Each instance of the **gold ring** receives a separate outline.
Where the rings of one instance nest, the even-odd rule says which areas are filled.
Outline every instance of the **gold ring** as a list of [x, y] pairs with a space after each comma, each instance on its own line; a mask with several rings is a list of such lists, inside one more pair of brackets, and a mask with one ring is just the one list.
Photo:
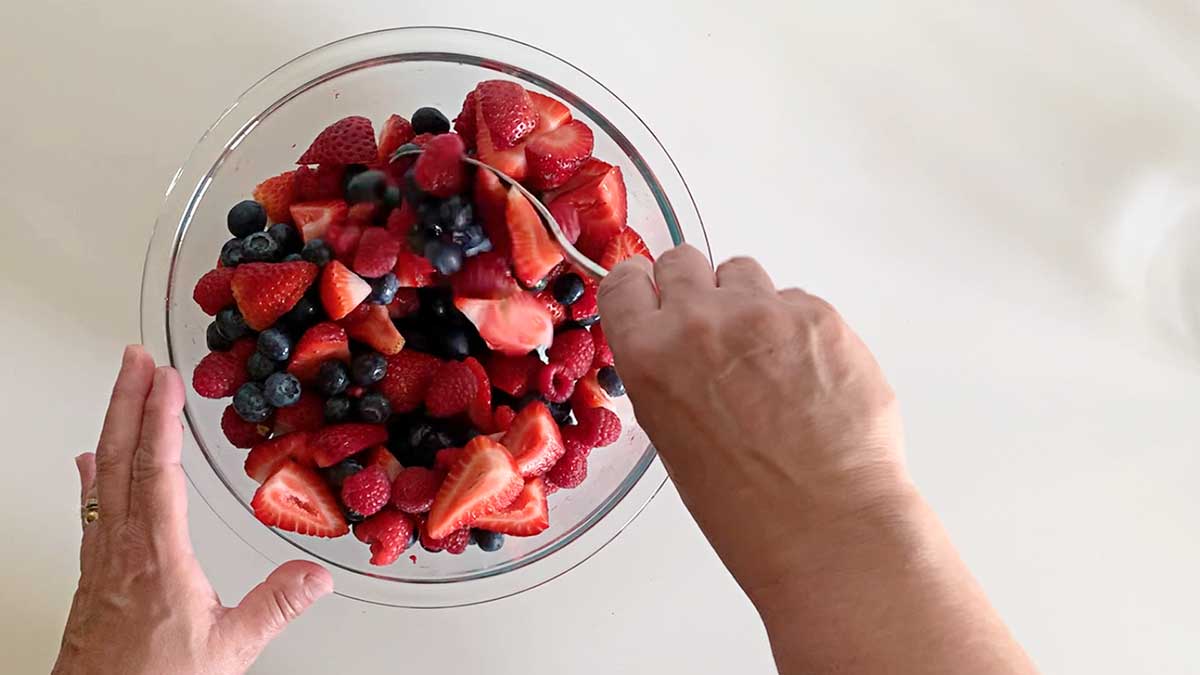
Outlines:
[[89, 498], [85, 504], [81, 509], [81, 517], [82, 521], [85, 526], [98, 520], [100, 515], [99, 510], [99, 502], [94, 498]]

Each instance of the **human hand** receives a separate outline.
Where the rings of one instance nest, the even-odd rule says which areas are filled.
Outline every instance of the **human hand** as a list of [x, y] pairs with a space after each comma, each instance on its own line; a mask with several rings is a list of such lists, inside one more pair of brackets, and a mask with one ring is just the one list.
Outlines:
[[235, 607], [223, 607], [193, 554], [187, 528], [185, 478], [180, 463], [182, 432], [180, 417], [185, 393], [178, 373], [167, 367], [156, 368], [153, 360], [140, 346], [126, 348], [95, 455], [89, 452], [77, 457], [84, 504], [92, 497], [100, 504], [100, 518], [84, 526], [80, 555], [80, 579], [53, 674], [188, 675], [221, 675], [243, 673], [273, 638], [317, 599], [333, 590], [331, 575], [318, 565], [297, 560], [281, 565]]

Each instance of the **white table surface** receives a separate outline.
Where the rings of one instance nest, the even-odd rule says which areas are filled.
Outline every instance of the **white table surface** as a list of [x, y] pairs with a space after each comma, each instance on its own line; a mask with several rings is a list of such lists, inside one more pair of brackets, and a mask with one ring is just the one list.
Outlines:
[[[144, 248], [166, 184], [202, 130], [250, 83], [286, 59], [337, 37], [396, 24], [456, 24], [508, 34], [560, 54], [610, 86], [644, 117], [675, 157], [698, 200], [716, 256], [755, 253], [783, 283], [829, 296], [873, 346], [904, 402], [912, 470], [1007, 621], [1047, 673], [1199, 673], [1200, 459], [1196, 430], [1200, 377], [1196, 316], [1200, 303], [1200, 248], [1200, 6], [1186, 0], [948, 2], [622, 1], [576, 3], [378, 2], [287, 0], [176, 2], [40, 0], [0, 3], [0, 290], [4, 461], [0, 473], [0, 671], [43, 673], [51, 663], [76, 577], [76, 482], [71, 456], [93, 447], [121, 345], [138, 338], [138, 292]], [[398, 672], [529, 673], [773, 673], [764, 631], [672, 492], [667, 491], [608, 549], [562, 579], [512, 599], [471, 609], [420, 612], [382, 609], [335, 597], [322, 602], [267, 651], [254, 673]], [[222, 596], [233, 601], [270, 569], [195, 499], [190, 522], [198, 553]]]

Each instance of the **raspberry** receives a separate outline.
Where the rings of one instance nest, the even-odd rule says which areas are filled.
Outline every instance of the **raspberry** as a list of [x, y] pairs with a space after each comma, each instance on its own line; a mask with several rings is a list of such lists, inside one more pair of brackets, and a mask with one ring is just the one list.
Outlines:
[[595, 353], [593, 339], [589, 331], [582, 329], [572, 329], [559, 334], [555, 338], [548, 352], [549, 362], [563, 365], [560, 375], [573, 380], [577, 380], [587, 373], [593, 361]]
[[542, 366], [535, 376], [535, 380], [538, 391], [551, 403], [561, 403], [567, 401], [575, 389], [575, 380], [565, 376], [565, 366], [560, 363], [551, 363]]
[[613, 366], [615, 362], [612, 352], [601, 325], [597, 324], [592, 327], [591, 332], [595, 350], [594, 360], [592, 366], [594, 368], [600, 368], [606, 366]]
[[502, 405], [496, 408], [493, 415], [494, 425], [498, 432], [506, 432], [510, 427], [515, 416], [515, 412], [510, 406]]
[[430, 355], [409, 350], [404, 350], [387, 358], [388, 366], [384, 379], [378, 385], [380, 391], [388, 398], [394, 413], [404, 413], [411, 412], [421, 406], [434, 376], [440, 367], [440, 360]]
[[477, 386], [477, 381], [472, 371], [466, 364], [456, 361], [450, 361], [442, 365], [433, 378], [425, 397], [426, 410], [432, 417], [447, 418], [467, 410], [475, 398]]
[[470, 539], [470, 533], [469, 529], [461, 529], [454, 532], [440, 540], [430, 538], [423, 527], [420, 534], [420, 540], [422, 547], [431, 552], [436, 552], [445, 551], [451, 554], [456, 555], [463, 553], [467, 549]]
[[231, 404], [223, 412], [221, 420], [221, 427], [227, 439], [237, 448], [248, 449], [259, 443], [266, 438], [265, 427], [245, 421], [237, 414]]
[[430, 139], [424, 146], [425, 150], [418, 158], [413, 169], [414, 183], [422, 190], [438, 197], [447, 198], [461, 191], [465, 177], [465, 171], [461, 159], [464, 153], [465, 146], [462, 138], [456, 134], [440, 134]]
[[566, 440], [568, 435], [564, 434], [564, 441], [567, 449], [563, 455], [544, 477], [546, 483], [562, 489], [571, 489], [579, 486], [587, 477], [588, 449], [576, 440]]
[[193, 292], [193, 299], [207, 315], [214, 316], [222, 309], [235, 303], [231, 283], [234, 273], [234, 268], [216, 268], [204, 274], [198, 281]]
[[588, 276], [585, 280], [585, 290], [583, 296], [569, 308], [570, 315], [573, 320], [581, 322], [598, 316], [599, 312], [598, 301], [598, 284]]
[[341, 492], [342, 502], [349, 509], [363, 516], [371, 516], [379, 512], [389, 501], [391, 494], [391, 485], [385, 470], [378, 466], [369, 466], [345, 479]]
[[515, 357], [494, 353], [487, 363], [487, 370], [492, 386], [497, 389], [515, 397], [522, 397], [528, 390], [532, 374], [539, 370], [542, 364], [536, 357], [529, 354]]
[[193, 388], [201, 397], [217, 399], [232, 396], [240, 386], [248, 381], [245, 365], [228, 352], [212, 352], [205, 356], [197, 365], [193, 373]]
[[370, 227], [362, 234], [352, 266], [353, 271], [366, 278], [379, 278], [392, 271], [397, 261], [399, 254], [402, 249], [402, 243], [382, 228]]
[[411, 541], [414, 525], [413, 521], [406, 515], [397, 511], [388, 509], [380, 512], [354, 526], [354, 534], [357, 539], [370, 545], [372, 556], [370, 561], [372, 565], [385, 566], [394, 563], [408, 547]]
[[392, 505], [406, 513], [425, 513], [431, 507], [445, 476], [437, 471], [433, 471], [422, 466], [411, 466], [403, 470], [392, 485]]
[[619, 439], [622, 428], [619, 416], [608, 408], [599, 407], [595, 408], [588, 408], [574, 411], [578, 423], [578, 427], [583, 435], [581, 439], [595, 447], [603, 447], [613, 444]]
[[448, 447], [437, 451], [435, 457], [435, 466], [439, 471], [449, 472], [453, 466], [461, 456], [463, 451], [461, 448]]

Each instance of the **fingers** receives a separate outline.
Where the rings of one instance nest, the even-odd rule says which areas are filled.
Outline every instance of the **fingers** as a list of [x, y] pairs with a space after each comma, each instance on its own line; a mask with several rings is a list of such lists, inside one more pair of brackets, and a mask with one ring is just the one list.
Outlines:
[[654, 265], [654, 276], [663, 304], [679, 298], [684, 298], [696, 292], [714, 288], [715, 284], [714, 272], [708, 259], [697, 248], [684, 244], [665, 252]]
[[630, 325], [638, 321], [640, 317], [659, 308], [659, 296], [653, 280], [653, 264], [642, 256], [634, 256], [615, 267], [600, 284], [598, 292], [598, 301], [606, 332], [619, 333], [622, 326]]
[[735, 257], [719, 265], [716, 271], [716, 279], [718, 287], [728, 289], [755, 292], [775, 292], [775, 286], [771, 278], [756, 260], [746, 257]]
[[151, 524], [151, 536], [169, 541], [183, 536], [186, 546], [186, 483], [180, 462], [182, 439], [180, 416], [184, 401], [183, 383], [175, 369], [161, 366], [154, 371], [152, 386], [145, 402], [139, 442], [133, 459], [129, 517], [142, 519]]
[[90, 453], [79, 454], [75, 459], [76, 466], [79, 474], [81, 488], [80, 503], [81, 505], [85, 504], [90, 495], [94, 496], [95, 488], [96, 470], [95, 453]]
[[141, 346], [131, 345], [125, 350], [120, 371], [114, 386], [96, 452], [96, 485], [99, 499], [103, 506], [105, 518], [112, 522], [120, 522], [128, 512], [131, 468], [133, 457], [141, 432], [142, 417], [146, 398], [150, 390], [154, 372], [154, 361]]
[[291, 561], [280, 566], [268, 576], [266, 580], [250, 591], [238, 606], [228, 611], [221, 620], [221, 633], [229, 648], [245, 654], [249, 661], [253, 660], [270, 641], [280, 634], [287, 625], [306, 611], [315, 601], [331, 592], [333, 588], [332, 578], [328, 571], [313, 563], [302, 561]]

